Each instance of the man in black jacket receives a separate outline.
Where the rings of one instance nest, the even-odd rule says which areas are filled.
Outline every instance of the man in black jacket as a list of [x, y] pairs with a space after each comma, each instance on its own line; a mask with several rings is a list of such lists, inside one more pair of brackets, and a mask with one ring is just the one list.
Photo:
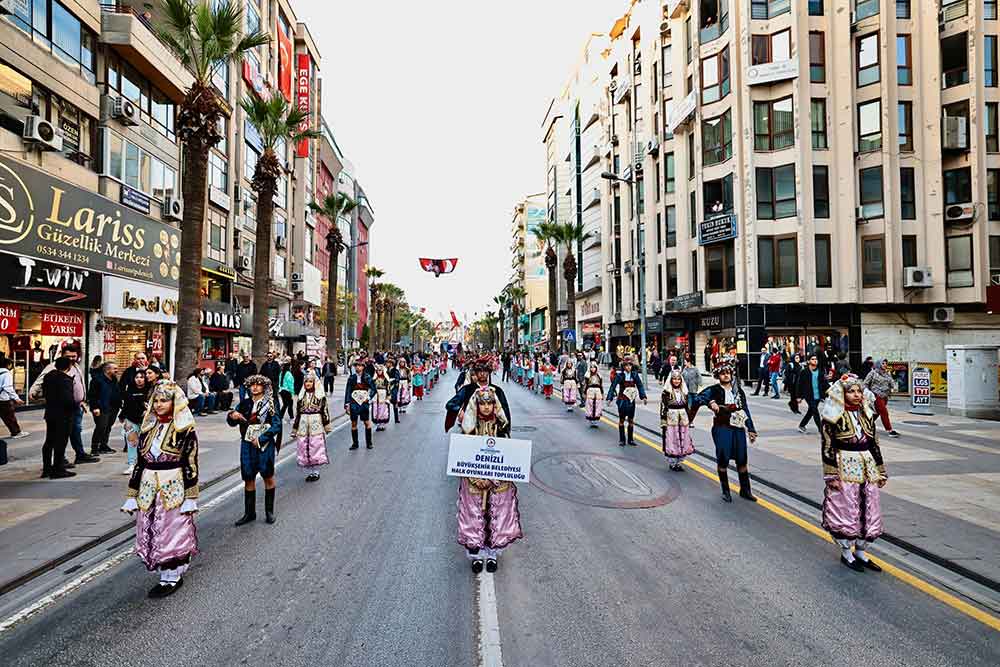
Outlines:
[[257, 374], [257, 366], [252, 360], [250, 354], [244, 354], [242, 362], [237, 365], [235, 377], [233, 379], [234, 385], [238, 387], [241, 401], [247, 397], [247, 390], [245, 386], [246, 379]]
[[281, 414], [282, 408], [279, 394], [281, 369], [281, 365], [276, 360], [273, 352], [268, 352], [265, 361], [260, 368], [260, 374], [271, 380], [271, 386], [274, 388], [273, 395], [276, 413]]
[[64, 456], [71, 432], [73, 419], [77, 406], [73, 392], [73, 380], [69, 374], [72, 363], [68, 357], [62, 356], [54, 361], [55, 368], [45, 376], [42, 386], [45, 399], [45, 408], [44, 417], [46, 424], [46, 435], [43, 447], [43, 469], [41, 477], [56, 479], [76, 476], [73, 472], [66, 470], [64, 463]]
[[[95, 424], [91, 444], [91, 455], [109, 454], [115, 452], [108, 444], [110, 432], [121, 406], [121, 392], [119, 383], [116, 377], [117, 365], [112, 362], [106, 362], [101, 365], [99, 372], [95, 373], [89, 386], [87, 398]], [[125, 386], [130, 389], [134, 381], [135, 372], [133, 378]], [[130, 370], [138, 368], [134, 365]]]
[[227, 411], [230, 409], [233, 399], [233, 393], [231, 389], [230, 380], [228, 376], [224, 371], [224, 367], [222, 363], [218, 363], [209, 380], [209, 391], [215, 395], [216, 399], [216, 410]]
[[819, 402], [825, 398], [830, 385], [825, 369], [821, 366], [818, 354], [813, 353], [809, 356], [807, 368], [800, 370], [796, 388], [796, 397], [807, 402], [808, 408], [798, 427], [799, 433], [806, 433], [806, 425], [811, 417], [814, 421], [818, 430], [822, 433], [818, 406]]
[[121, 375], [119, 382], [119, 387], [122, 394], [126, 393], [132, 389], [135, 375], [140, 372], [144, 374], [146, 369], [149, 365], [148, 358], [144, 352], [136, 352], [133, 358], [133, 362]]

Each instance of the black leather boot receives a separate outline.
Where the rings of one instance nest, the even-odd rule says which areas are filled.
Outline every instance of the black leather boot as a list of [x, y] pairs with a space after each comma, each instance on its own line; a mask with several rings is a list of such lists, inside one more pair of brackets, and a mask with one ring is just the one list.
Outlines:
[[619, 423], [619, 438], [620, 436], [619, 446], [624, 447], [626, 444], [626, 440], [625, 427], [623, 423]]
[[366, 428], [365, 431], [366, 449], [373, 449], [372, 430], [371, 428]]
[[633, 423], [630, 421], [627, 429], [628, 443], [631, 446], [636, 446], [633, 435], [634, 427]]
[[359, 437], [357, 429], [351, 429], [352, 440], [352, 444], [349, 450], [355, 450], [359, 448]]
[[255, 506], [256, 498], [255, 490], [244, 490], [244, 505], [245, 509], [243, 517], [235, 522], [235, 526], [241, 526], [256, 520]]
[[739, 496], [744, 499], [753, 502], [757, 502], [757, 498], [751, 493], [750, 477], [748, 472], [738, 472], [740, 487]]
[[728, 471], [725, 469], [718, 469], [718, 476], [720, 481], [722, 492], [722, 498], [725, 502], [730, 503], [732, 502], [732, 498], [729, 487], [728, 476]]
[[265, 489], [265, 507], [266, 523], [270, 524], [274, 524], [276, 520], [274, 511], [275, 497], [275, 487], [270, 489]]

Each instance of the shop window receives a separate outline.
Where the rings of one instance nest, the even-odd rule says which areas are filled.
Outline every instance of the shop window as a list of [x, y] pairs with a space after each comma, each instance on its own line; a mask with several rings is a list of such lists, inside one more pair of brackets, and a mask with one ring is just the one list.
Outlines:
[[758, 281], [761, 288], [793, 287], [798, 285], [797, 264], [797, 242], [795, 234], [784, 236], [757, 236], [758, 258]]
[[701, 83], [702, 91], [701, 96], [703, 104], [716, 102], [730, 93], [730, 73], [729, 50], [728, 45], [718, 53], [701, 61]]
[[974, 287], [973, 237], [969, 235], [946, 237], [946, 265], [947, 275], [946, 284], [948, 288]]
[[945, 205], [962, 204], [973, 202], [972, 191], [971, 167], [957, 169], [947, 170], [943, 171], [943, 176], [945, 191]]
[[986, 149], [988, 153], [996, 153], [1000, 152], [1000, 128], [998, 128], [998, 103], [994, 102], [986, 102], [986, 108], [985, 129]]
[[826, 100], [823, 98], [815, 98], [811, 100], [810, 115], [811, 122], [812, 144], [813, 149], [828, 149], [827, 131]]
[[815, 252], [816, 288], [827, 288], [832, 287], [832, 272], [831, 235], [822, 234], [815, 237]]
[[917, 249], [917, 237], [914, 235], [902, 235], [902, 245], [901, 249], [903, 267], [906, 268], [918, 266]]
[[1000, 285], [1000, 235], [989, 235], [989, 273], [991, 285]]
[[703, 166], [708, 166], [726, 161], [732, 157], [732, 129], [731, 110], [727, 110], [722, 116], [702, 121], [702, 134]]
[[879, 44], [879, 33], [875, 32], [856, 39], [856, 84], [859, 88], [870, 84], [877, 83], [880, 79]]
[[[968, 66], [968, 48], [967, 44], [968, 36], [966, 32], [940, 39], [942, 82], [943, 88], [948, 88], [968, 83], [969, 79]], [[985, 66], [989, 68], [988, 61]]]
[[862, 283], [864, 288], [885, 287], [885, 245], [883, 236], [876, 237], [863, 237], [862, 242]]
[[751, 52], [751, 65], [757, 65], [774, 62], [786, 61], [791, 59], [791, 29], [786, 29], [770, 35], [752, 35]]
[[729, 174], [720, 179], [705, 181], [703, 185], [703, 219], [709, 219], [729, 214], [733, 212], [733, 175]]
[[871, 101], [859, 104], [857, 108], [858, 120], [858, 152], [867, 152], [879, 150], [882, 146], [881, 125], [881, 103], [879, 98]]
[[907, 34], [903, 35], [897, 35], [896, 42], [897, 46], [896, 50], [897, 66], [897, 83], [900, 85], [912, 85], [912, 65], [911, 36]]
[[829, 169], [827, 165], [814, 165], [812, 169], [813, 183], [813, 193], [814, 217], [826, 219], [830, 217]]
[[705, 246], [707, 279], [707, 292], [714, 292], [735, 291], [735, 248], [733, 240]]
[[825, 40], [823, 32], [814, 31], [809, 33], [810, 82], [815, 83], [821, 83], [825, 82]]
[[900, 172], [901, 220], [916, 220], [916, 199], [915, 176], [915, 169], [911, 167], [901, 167]]
[[676, 220], [676, 206], [667, 206], [665, 210], [665, 239], [666, 247], [669, 248], [676, 247], [677, 243]]
[[177, 186], [176, 170], [122, 137], [109, 128], [104, 128], [106, 153], [104, 160], [104, 175], [115, 179], [156, 199], [161, 200], [173, 194]]
[[758, 219], [779, 219], [796, 215], [796, 197], [794, 164], [771, 168], [756, 168], [757, 199], [756, 210]]
[[677, 264], [677, 260], [669, 260], [666, 265], [667, 271], [666, 270], [667, 275], [666, 286], [667, 286], [666, 295], [668, 299], [675, 298], [678, 294], [678, 285]]
[[95, 83], [95, 55], [96, 35], [84, 26], [78, 19], [56, 0], [23, 0], [25, 1], [12, 3], [9, 19], [18, 27], [32, 36], [35, 43], [49, 50], [65, 64], [77, 71], [90, 83]]
[[861, 207], [862, 219], [876, 219], [884, 216], [883, 188], [883, 173], [881, 165], [860, 170], [859, 174]]
[[991, 221], [1000, 221], [1000, 169], [987, 169], [987, 201], [988, 219]]
[[756, 151], [769, 151], [780, 150], [794, 145], [793, 98], [791, 96], [772, 101], [754, 102], [754, 147]]

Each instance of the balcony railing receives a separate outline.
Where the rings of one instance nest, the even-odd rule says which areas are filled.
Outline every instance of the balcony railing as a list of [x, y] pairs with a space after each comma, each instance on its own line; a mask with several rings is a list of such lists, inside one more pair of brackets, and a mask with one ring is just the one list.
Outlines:
[[101, 11], [105, 13], [118, 14], [128, 14], [134, 17], [145, 26], [161, 45], [171, 52], [180, 61], [181, 57], [173, 47], [169, 44], [160, 39], [158, 31], [152, 23], [153, 17], [152, 13], [147, 9], [141, 11], [128, 2], [121, 2], [120, 0], [115, 2], [100, 2]]
[[942, 82], [943, 88], [948, 88], [960, 85], [967, 84], [969, 81], [969, 76], [968, 69], [965, 65], [961, 67], [944, 71], [942, 75]]
[[721, 16], [718, 21], [701, 28], [699, 34], [699, 40], [702, 45], [716, 39], [726, 32], [729, 26], [729, 16], [727, 12]]

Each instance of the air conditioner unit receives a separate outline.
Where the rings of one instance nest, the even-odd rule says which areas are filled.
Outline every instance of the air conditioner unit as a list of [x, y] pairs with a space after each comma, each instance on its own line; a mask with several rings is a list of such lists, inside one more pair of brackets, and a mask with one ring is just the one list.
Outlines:
[[972, 203], [960, 203], [962, 204], [946, 205], [944, 214], [946, 222], [960, 222], [975, 219], [975, 205]]
[[906, 267], [904, 271], [904, 288], [929, 288], [933, 286], [932, 272], [930, 267]]
[[282, 236], [276, 236], [274, 241], [276, 249], [283, 249], [287, 247], [286, 237]]
[[252, 264], [252, 260], [250, 256], [246, 255], [239, 255], [237, 258], [237, 267], [239, 270], [246, 271], [251, 269]]
[[61, 134], [51, 122], [39, 116], [32, 115], [25, 118], [22, 137], [26, 141], [36, 145], [42, 150], [61, 151], [63, 148], [63, 138]]
[[950, 117], [946, 115], [943, 120], [943, 148], [947, 150], [967, 150], [969, 146], [968, 141], [968, 119], [961, 116]]
[[657, 155], [659, 148], [659, 143], [657, 139], [654, 138], [649, 140], [646, 144], [645, 150], [647, 154], [652, 155]]
[[945, 324], [952, 323], [954, 320], [955, 308], [951, 307], [934, 307], [930, 314], [930, 322], [934, 324]]
[[619, 143], [619, 139], [617, 134], [613, 134], [611, 138], [611, 141], [612, 145], [617, 146]]
[[290, 285], [291, 291], [295, 293], [299, 293], [303, 291], [303, 283], [300, 281], [291, 280]]
[[663, 301], [655, 301], [653, 304], [653, 312], [656, 314], [662, 314], [664, 310], [664, 305], [665, 305]]
[[112, 118], [118, 119], [122, 124], [134, 126], [139, 124], [141, 119], [139, 109], [132, 101], [120, 96], [112, 97], [113, 101], [110, 109]]
[[169, 220], [181, 221], [183, 216], [183, 199], [173, 195], [169, 195], [164, 198], [163, 207], [163, 215], [164, 219]]
[[608, 87], [610, 92], [614, 92], [617, 89], [618, 83], [617, 79], [611, 79], [611, 80]]
[[671, 31], [669, 23], [667, 20], [661, 22], [659, 30], [661, 35], [670, 36]]
[[302, 282], [303, 278], [302, 273], [298, 272], [292, 272], [291, 274], [291, 278], [290, 278], [293, 283], [296, 282]]

